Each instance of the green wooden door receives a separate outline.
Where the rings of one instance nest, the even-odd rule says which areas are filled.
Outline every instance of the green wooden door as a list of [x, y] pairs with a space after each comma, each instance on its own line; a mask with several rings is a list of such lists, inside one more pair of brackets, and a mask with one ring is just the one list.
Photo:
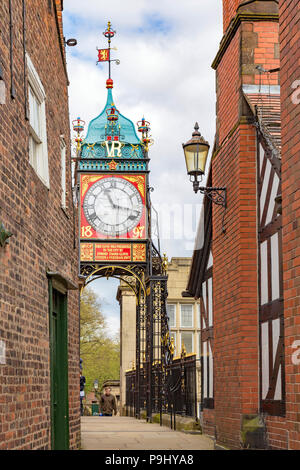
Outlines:
[[67, 317], [67, 294], [63, 294], [54, 288], [50, 279], [49, 284], [50, 330], [50, 349], [51, 389], [51, 448], [54, 450], [67, 450], [69, 447], [69, 416], [68, 393], [68, 340]]

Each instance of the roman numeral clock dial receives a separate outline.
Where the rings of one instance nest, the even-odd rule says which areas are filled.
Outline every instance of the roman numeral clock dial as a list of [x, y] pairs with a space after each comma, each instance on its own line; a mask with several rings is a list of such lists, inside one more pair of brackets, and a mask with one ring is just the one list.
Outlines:
[[102, 179], [91, 186], [84, 197], [83, 206], [84, 215], [86, 219], [96, 232], [111, 237], [119, 237], [124, 236], [138, 225], [143, 213], [143, 204], [141, 196], [136, 187], [130, 182], [121, 178], [108, 177]]

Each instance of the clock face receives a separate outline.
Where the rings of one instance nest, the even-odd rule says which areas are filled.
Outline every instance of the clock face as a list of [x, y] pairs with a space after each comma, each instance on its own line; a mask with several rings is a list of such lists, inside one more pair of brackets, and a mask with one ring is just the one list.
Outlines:
[[138, 225], [143, 213], [143, 204], [141, 196], [136, 187], [130, 182], [121, 178], [107, 177], [98, 181], [91, 186], [86, 193], [83, 202], [83, 208], [84, 214], [88, 222], [94, 229], [97, 233], [101, 233], [111, 237], [123, 235], [129, 232]]

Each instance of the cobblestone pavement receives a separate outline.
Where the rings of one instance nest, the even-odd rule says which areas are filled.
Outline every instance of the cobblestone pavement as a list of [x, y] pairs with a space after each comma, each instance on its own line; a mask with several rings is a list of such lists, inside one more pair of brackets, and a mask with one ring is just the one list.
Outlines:
[[190, 434], [174, 431], [166, 427], [129, 417], [104, 417], [94, 416], [92, 417], [81, 417], [81, 426], [82, 448], [84, 450], [214, 450], [214, 445], [213, 440], [206, 436], [200, 435]]

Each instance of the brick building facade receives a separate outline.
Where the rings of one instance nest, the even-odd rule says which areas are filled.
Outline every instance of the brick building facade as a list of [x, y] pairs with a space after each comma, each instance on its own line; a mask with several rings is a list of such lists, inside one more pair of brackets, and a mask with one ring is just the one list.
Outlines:
[[[279, 19], [278, 0], [223, 0], [224, 34], [213, 67], [216, 71], [217, 93], [217, 116], [215, 144], [210, 171], [211, 186], [227, 187], [227, 207], [225, 217], [226, 233], [222, 231], [222, 211], [206, 198], [204, 206], [204, 222], [200, 238], [204, 239], [203, 247], [196, 245], [187, 290], [191, 296], [199, 298], [202, 312], [202, 356], [208, 356], [210, 364], [207, 378], [214, 387], [206, 387], [202, 407], [202, 423], [205, 432], [214, 436], [219, 444], [232, 448], [251, 447], [282, 449], [299, 447], [299, 415], [296, 410], [299, 393], [299, 366], [291, 365], [291, 346], [297, 338], [297, 255], [297, 223], [295, 219], [298, 183], [294, 165], [299, 148], [296, 123], [298, 108], [286, 99], [293, 92], [289, 68], [297, 52], [297, 40], [291, 39], [297, 28], [296, 14], [291, 15], [292, 8], [296, 9], [296, 1], [281, 7], [281, 63], [283, 67], [280, 72]], [[210, 324], [203, 300], [203, 285], [209, 273], [213, 278], [213, 319]], [[281, 132], [280, 77], [282, 82], [282, 134]], [[213, 264], [208, 273], [208, 256], [213, 258]], [[290, 20], [295, 31], [286, 26]], [[296, 81], [297, 64], [293, 69]]]
[[71, 184], [70, 139], [68, 104], [68, 84], [62, 28], [62, 0], [57, 0], [3, 0], [0, 4], [0, 223], [1, 230], [0, 257], [0, 449], [23, 449], [78, 448], [80, 436], [79, 375], [79, 313], [77, 284], [78, 272], [76, 239]]
[[299, 354], [300, 344], [300, 226], [299, 222], [300, 212], [300, 112], [300, 8], [298, 0], [281, 0], [279, 15], [280, 22], [281, 86], [282, 153], [282, 203], [283, 225], [283, 256], [284, 270], [283, 275], [285, 311], [285, 340], [286, 362], [286, 408], [287, 430], [289, 438], [289, 447], [293, 449], [300, 449], [300, 358]]

